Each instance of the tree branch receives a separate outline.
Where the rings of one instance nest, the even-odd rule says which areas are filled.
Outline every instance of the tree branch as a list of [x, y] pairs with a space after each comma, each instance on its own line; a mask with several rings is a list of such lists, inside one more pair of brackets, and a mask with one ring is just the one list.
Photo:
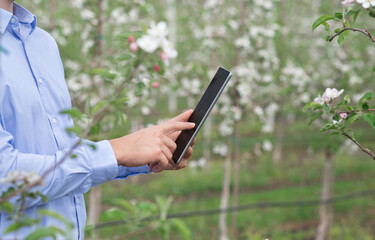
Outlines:
[[347, 132], [343, 131], [343, 134], [352, 141], [364, 152], [373, 158], [374, 161], [375, 159], [375, 155], [373, 153], [372, 154], [370, 150], [362, 146], [357, 140], [350, 136]]
[[375, 39], [368, 30], [364, 29], [353, 28], [349, 27], [344, 27], [342, 30], [335, 34], [331, 36], [328, 40], [329, 42], [334, 41], [332, 40], [341, 34], [346, 31], [350, 31], [359, 32], [363, 34], [369, 38], [370, 38], [371, 41], [375, 43]]
[[370, 109], [366, 110], [360, 109], [359, 110], [347, 111], [339, 112], [339, 114], [344, 113], [348, 114], [362, 112], [366, 112], [364, 113], [371, 112], [375, 112], [375, 109]]

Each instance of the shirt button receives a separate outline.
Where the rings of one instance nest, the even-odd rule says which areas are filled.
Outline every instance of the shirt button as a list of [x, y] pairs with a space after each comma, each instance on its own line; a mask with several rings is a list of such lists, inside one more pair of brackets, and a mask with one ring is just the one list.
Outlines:
[[17, 21], [13, 18], [11, 18], [10, 22], [13, 23], [15, 23]]
[[52, 121], [53, 124], [56, 124], [57, 121], [56, 118], [53, 118]]
[[43, 82], [43, 81], [40, 77], [38, 80], [39, 85], [40, 84], [44, 83]]

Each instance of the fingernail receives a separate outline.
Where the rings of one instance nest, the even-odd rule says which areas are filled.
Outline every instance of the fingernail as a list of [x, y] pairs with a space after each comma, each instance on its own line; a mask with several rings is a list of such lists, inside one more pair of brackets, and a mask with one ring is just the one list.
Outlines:
[[190, 123], [191, 127], [195, 127], [195, 123]]

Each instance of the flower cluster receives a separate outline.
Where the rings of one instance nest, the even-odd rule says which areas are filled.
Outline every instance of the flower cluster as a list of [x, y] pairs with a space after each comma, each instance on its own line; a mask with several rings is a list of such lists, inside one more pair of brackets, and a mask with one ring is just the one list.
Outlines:
[[314, 99], [314, 102], [321, 104], [319, 105], [327, 104], [332, 100], [340, 96], [344, 91], [342, 88], [339, 92], [336, 88], [327, 88], [322, 96], [318, 96], [318, 97]]
[[139, 48], [148, 53], [154, 53], [157, 49], [161, 48], [160, 57], [161, 59], [166, 62], [170, 59], [176, 58], [178, 53], [177, 52], [167, 38], [168, 32], [167, 24], [164, 22], [160, 22], [156, 24], [152, 22], [149, 29], [147, 30], [147, 34], [143, 36], [136, 40], [133, 36], [129, 37], [130, 48], [132, 52], [137, 52]]
[[371, 7], [369, 6], [375, 6], [375, 0], [345, 0], [341, 2], [344, 5], [350, 5], [356, 2], [362, 5], [362, 7], [367, 9]]
[[24, 183], [27, 184], [32, 184], [37, 182], [41, 180], [40, 176], [38, 175], [34, 172], [26, 173], [28, 172], [22, 171], [17, 170], [9, 173], [8, 173], [7, 177], [0, 180], [1, 183], [4, 184], [9, 184], [20, 185]]

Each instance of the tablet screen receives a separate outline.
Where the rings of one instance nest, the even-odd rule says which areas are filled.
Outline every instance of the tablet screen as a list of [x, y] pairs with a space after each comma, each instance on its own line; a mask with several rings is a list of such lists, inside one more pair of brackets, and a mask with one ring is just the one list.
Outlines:
[[195, 123], [195, 128], [190, 130], [186, 130], [182, 131], [176, 141], [177, 147], [173, 155], [173, 159], [176, 164], [178, 164], [187, 150], [193, 140], [200, 129], [211, 110], [225, 87], [231, 76], [231, 72], [228, 71], [223, 68], [219, 68], [206, 90], [200, 100], [194, 111], [188, 121]]

